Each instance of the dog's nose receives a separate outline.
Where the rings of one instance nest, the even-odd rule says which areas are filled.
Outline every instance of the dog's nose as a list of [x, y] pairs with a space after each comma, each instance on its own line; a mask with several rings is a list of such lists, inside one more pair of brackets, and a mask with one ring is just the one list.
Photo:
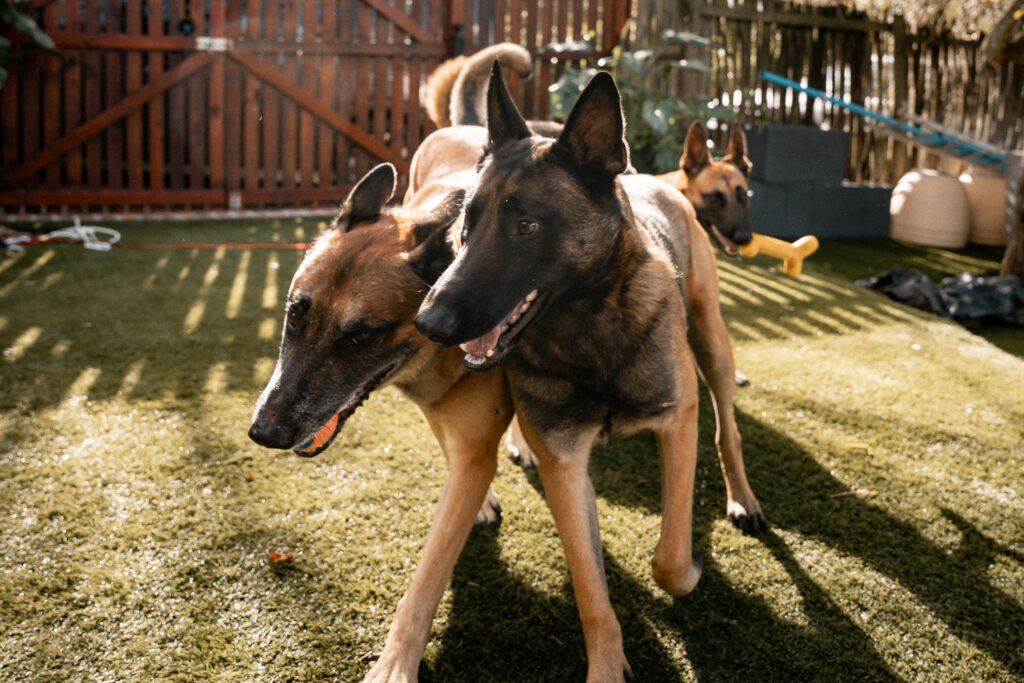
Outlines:
[[443, 307], [434, 305], [422, 308], [414, 320], [414, 324], [421, 334], [434, 343], [446, 346], [451, 346], [459, 342], [454, 335], [456, 324], [455, 316]]
[[269, 421], [255, 420], [248, 431], [249, 438], [259, 445], [267, 448], [280, 449], [290, 449], [294, 444], [294, 436], [280, 426]]

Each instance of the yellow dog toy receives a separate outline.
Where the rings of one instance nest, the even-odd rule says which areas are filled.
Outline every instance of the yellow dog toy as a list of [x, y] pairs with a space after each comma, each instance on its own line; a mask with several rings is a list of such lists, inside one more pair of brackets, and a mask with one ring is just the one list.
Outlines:
[[782, 260], [784, 272], [791, 277], [799, 277], [804, 259], [812, 254], [818, 249], [819, 243], [815, 236], [808, 235], [798, 239], [791, 244], [780, 239], [761, 234], [754, 233], [752, 241], [740, 248], [742, 255], [749, 258], [761, 253]]

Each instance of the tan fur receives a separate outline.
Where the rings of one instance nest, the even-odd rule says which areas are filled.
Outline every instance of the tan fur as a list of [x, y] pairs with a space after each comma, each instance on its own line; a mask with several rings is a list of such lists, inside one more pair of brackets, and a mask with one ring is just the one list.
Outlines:
[[[736, 256], [740, 248], [750, 240], [749, 234], [747, 198], [749, 188], [748, 179], [751, 163], [747, 157], [745, 137], [738, 122], [731, 127], [729, 144], [725, 156], [719, 160], [712, 159], [707, 147], [708, 131], [698, 120], [689, 129], [685, 143], [685, 150], [679, 160], [679, 169], [656, 176], [681, 192], [697, 211], [702, 227], [727, 254]], [[720, 206], [711, 205], [707, 199], [716, 195], [723, 200]], [[743, 241], [736, 242], [741, 236]]]
[[508, 43], [502, 43], [485, 48], [470, 56], [457, 56], [444, 62], [431, 73], [425, 85], [424, 106], [430, 118], [439, 129], [464, 123], [485, 124], [485, 119], [478, 115], [486, 110], [486, 84], [493, 60], [497, 59], [501, 65], [512, 70], [522, 78], [531, 75], [533, 65], [530, 53], [519, 45]]

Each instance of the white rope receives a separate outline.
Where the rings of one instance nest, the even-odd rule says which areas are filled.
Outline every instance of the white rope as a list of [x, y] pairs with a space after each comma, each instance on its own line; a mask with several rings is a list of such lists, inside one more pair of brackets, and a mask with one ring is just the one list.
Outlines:
[[[79, 217], [75, 216], [73, 226], [47, 233], [47, 238], [65, 238], [82, 242], [85, 248], [97, 251], [109, 251], [115, 243], [119, 242], [121, 235], [116, 230], [100, 226], [82, 225]], [[11, 251], [23, 251], [23, 243], [33, 241], [33, 237], [25, 235], [8, 238], [4, 241], [5, 247]]]

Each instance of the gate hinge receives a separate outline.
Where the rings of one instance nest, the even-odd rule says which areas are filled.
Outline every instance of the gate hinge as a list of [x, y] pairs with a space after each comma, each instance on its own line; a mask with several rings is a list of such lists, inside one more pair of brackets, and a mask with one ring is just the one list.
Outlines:
[[210, 53], [217, 52], [227, 52], [233, 48], [233, 42], [228, 38], [224, 37], [202, 36], [196, 36], [195, 46], [197, 50], [204, 50]]

